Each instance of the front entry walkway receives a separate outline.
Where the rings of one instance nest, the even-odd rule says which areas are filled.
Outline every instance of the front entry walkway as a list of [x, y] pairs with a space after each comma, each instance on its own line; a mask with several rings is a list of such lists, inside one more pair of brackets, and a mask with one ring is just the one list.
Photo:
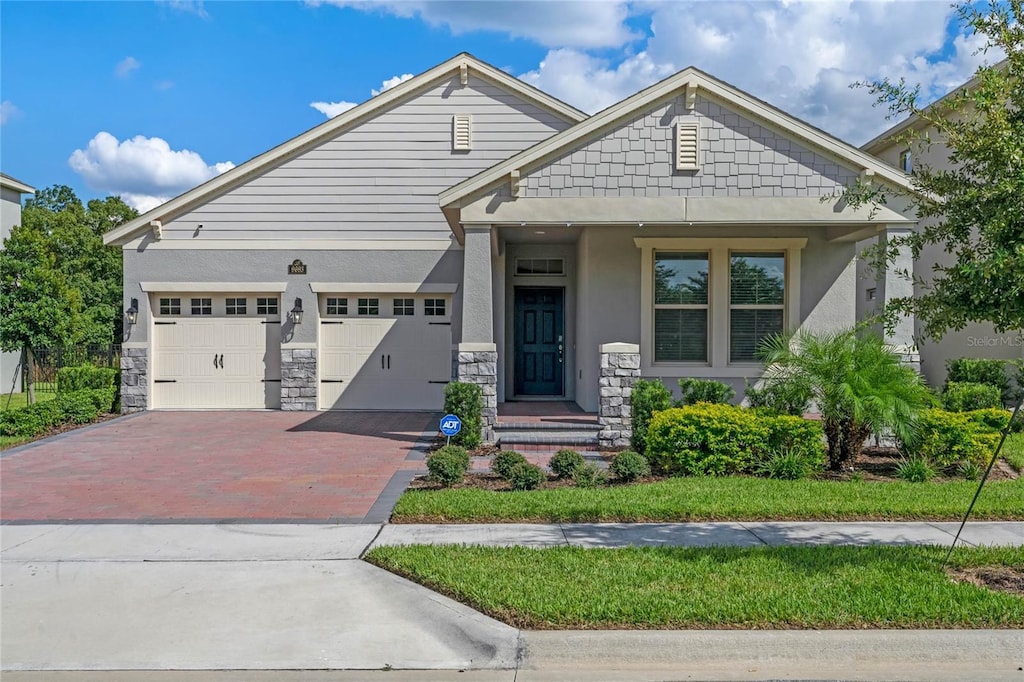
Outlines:
[[0, 463], [0, 516], [5, 524], [40, 522], [267, 522], [272, 521], [350, 523], [386, 521], [395, 500], [415, 473], [424, 469], [424, 446], [436, 432], [438, 416], [430, 413], [340, 412], [152, 412], [124, 418], [4, 452]]

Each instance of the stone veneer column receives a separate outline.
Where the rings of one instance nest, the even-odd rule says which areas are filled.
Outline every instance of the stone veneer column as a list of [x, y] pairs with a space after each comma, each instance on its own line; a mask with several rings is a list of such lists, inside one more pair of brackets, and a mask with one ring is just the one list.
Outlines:
[[120, 360], [121, 376], [121, 413], [131, 413], [146, 410], [148, 406], [148, 349], [144, 347], [137, 348], [123, 348]]
[[483, 399], [482, 422], [482, 441], [490, 443], [494, 441], [494, 427], [497, 415], [497, 351], [495, 343], [462, 343], [457, 345], [456, 381], [480, 385]]
[[600, 346], [599, 410], [598, 421], [601, 429], [598, 435], [599, 447], [603, 450], [629, 448], [632, 433], [631, 416], [631, 397], [634, 384], [640, 378], [640, 357], [638, 344], [610, 343]]
[[314, 411], [318, 409], [317, 402], [317, 350], [312, 348], [281, 348], [281, 409], [285, 411]]

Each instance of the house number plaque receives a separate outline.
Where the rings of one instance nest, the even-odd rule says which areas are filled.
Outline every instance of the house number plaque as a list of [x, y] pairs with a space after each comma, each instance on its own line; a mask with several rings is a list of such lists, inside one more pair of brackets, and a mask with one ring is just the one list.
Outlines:
[[307, 274], [307, 266], [300, 260], [296, 258], [288, 267], [288, 274], [293, 275], [303, 275]]

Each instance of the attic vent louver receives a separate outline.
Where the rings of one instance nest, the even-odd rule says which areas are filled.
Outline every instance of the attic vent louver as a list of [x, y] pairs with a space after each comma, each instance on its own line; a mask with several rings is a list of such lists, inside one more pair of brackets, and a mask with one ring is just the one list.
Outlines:
[[695, 122], [681, 122], [676, 124], [676, 160], [675, 164], [676, 170], [699, 170], [699, 124]]
[[452, 149], [458, 151], [471, 150], [471, 115], [455, 115], [453, 118], [453, 128]]

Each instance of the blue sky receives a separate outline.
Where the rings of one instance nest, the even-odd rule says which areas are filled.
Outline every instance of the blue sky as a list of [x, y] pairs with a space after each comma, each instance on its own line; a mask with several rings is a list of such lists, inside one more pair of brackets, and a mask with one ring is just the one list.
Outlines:
[[587, 111], [596, 111], [691, 63], [853, 143], [862, 143], [889, 125], [866, 92], [847, 87], [855, 80], [904, 76], [938, 95], [970, 77], [982, 57], [972, 54], [979, 42], [961, 34], [946, 0], [898, 0], [787, 2], [588, 2], [452, 2], [407, 0], [372, 2], [30, 2], [0, 1], [0, 99], [3, 103], [0, 169], [36, 187], [67, 183], [85, 198], [115, 193], [146, 209], [262, 152], [325, 120], [325, 115], [370, 98], [373, 93], [465, 50]]

